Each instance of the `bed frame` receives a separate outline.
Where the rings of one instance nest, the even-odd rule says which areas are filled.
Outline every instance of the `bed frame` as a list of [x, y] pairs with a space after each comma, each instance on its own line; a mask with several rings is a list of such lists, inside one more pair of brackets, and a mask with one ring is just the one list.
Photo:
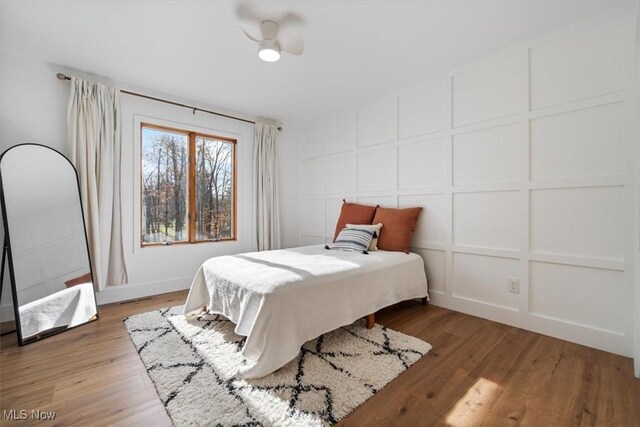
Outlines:
[[[375, 313], [373, 313], [368, 315], [364, 318], [366, 323], [366, 328], [368, 329], [372, 329], [375, 325]], [[426, 297], [422, 298], [421, 297], [421, 301], [422, 305], [428, 305], [428, 300]]]

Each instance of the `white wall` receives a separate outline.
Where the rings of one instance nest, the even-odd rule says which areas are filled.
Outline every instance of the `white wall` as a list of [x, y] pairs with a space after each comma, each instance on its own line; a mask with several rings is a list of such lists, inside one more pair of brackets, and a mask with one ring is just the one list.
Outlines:
[[[129, 284], [109, 287], [97, 295], [99, 303], [123, 300], [188, 288], [198, 267], [207, 258], [218, 255], [251, 251], [254, 247], [252, 177], [253, 125], [202, 113], [193, 114], [190, 110], [126, 95], [121, 96], [123, 150], [122, 168], [125, 256], [129, 274]], [[199, 129], [208, 133], [234, 137], [238, 139], [238, 240], [234, 242], [221, 242], [193, 245], [181, 245], [141, 248], [139, 244], [139, 131], [136, 122], [143, 119], [176, 126]], [[213, 110], [224, 111], [217, 108], [157, 93], [50, 65], [3, 55], [0, 59], [0, 139], [3, 151], [11, 146], [25, 142], [38, 142], [64, 152], [66, 136], [66, 116], [69, 82], [59, 82], [54, 75], [59, 72], [105, 82], [110, 85], [142, 92]], [[295, 168], [281, 176], [284, 188], [296, 194], [296, 179], [291, 179], [291, 172], [297, 177], [297, 164], [291, 157], [297, 160], [296, 129], [286, 129], [281, 135], [282, 144], [291, 149], [282, 151], [284, 161], [295, 163]], [[297, 206], [297, 197], [285, 196], [281, 197], [286, 211], [284, 218], [293, 226], [297, 221], [297, 209], [290, 206]], [[0, 313], [3, 320], [12, 318], [9, 280], [5, 280]], [[286, 235], [285, 241], [291, 245], [291, 235]]]
[[[391, 207], [425, 206], [412, 246], [424, 258], [433, 304], [629, 356], [633, 354], [633, 221], [633, 121], [629, 113], [635, 95], [633, 89], [635, 50], [633, 21], [625, 10], [582, 23], [469, 65], [440, 77], [435, 76], [401, 92], [386, 94], [302, 127], [300, 173], [300, 240], [304, 245], [331, 241], [342, 198]], [[509, 278], [519, 279], [519, 294], [507, 292]]]
[[635, 109], [636, 131], [635, 158], [636, 172], [635, 177], [636, 181], [635, 226], [635, 231], [634, 235], [638, 237], [635, 242], [635, 267], [636, 271], [635, 286], [635, 348], [634, 365], [636, 377], [640, 377], [640, 1], [636, 0], [636, 68], [634, 74], [636, 79], [635, 83], [636, 97]]

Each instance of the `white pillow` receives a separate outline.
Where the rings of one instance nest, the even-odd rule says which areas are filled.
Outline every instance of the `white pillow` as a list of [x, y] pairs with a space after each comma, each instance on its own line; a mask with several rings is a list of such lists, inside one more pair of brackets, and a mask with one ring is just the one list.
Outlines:
[[346, 228], [371, 230], [374, 234], [368, 249], [370, 251], [374, 251], [378, 250], [377, 245], [378, 237], [383, 226], [382, 222], [377, 224], [346, 224]]

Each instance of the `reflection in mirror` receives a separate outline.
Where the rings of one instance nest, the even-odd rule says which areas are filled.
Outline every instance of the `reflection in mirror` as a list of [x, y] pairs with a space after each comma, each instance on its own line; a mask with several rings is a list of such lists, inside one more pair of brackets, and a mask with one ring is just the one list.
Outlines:
[[23, 144], [7, 150], [0, 160], [0, 171], [3, 214], [9, 246], [8, 255], [18, 339], [21, 345], [96, 319], [97, 310], [76, 171], [67, 159], [55, 150], [35, 144]]

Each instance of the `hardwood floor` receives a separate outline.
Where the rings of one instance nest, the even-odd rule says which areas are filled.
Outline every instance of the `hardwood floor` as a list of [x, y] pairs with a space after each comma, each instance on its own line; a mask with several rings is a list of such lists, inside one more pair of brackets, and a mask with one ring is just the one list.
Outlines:
[[[434, 350], [339, 423], [344, 426], [519, 425], [548, 426], [583, 425], [640, 426], [640, 380], [634, 378], [630, 359], [433, 306], [425, 307], [416, 301], [403, 303], [379, 312], [376, 317], [377, 322], [432, 343]], [[183, 303], [187, 292], [176, 292], [133, 303], [101, 307], [99, 321], [21, 348], [16, 345], [14, 335], [3, 336], [0, 342], [0, 410], [16, 409], [56, 411], [55, 421], [45, 421], [47, 425], [130, 425], [170, 426], [170, 421], [122, 323], [123, 318], [141, 312]], [[27, 423], [0, 421], [4, 425]]]

